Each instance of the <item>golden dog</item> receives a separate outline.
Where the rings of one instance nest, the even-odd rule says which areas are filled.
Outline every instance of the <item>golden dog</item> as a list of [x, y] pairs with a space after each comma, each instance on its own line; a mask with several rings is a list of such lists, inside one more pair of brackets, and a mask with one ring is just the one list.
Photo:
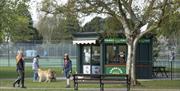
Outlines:
[[55, 71], [53, 71], [50, 69], [46, 70], [38, 69], [38, 72], [39, 82], [51, 82], [52, 80], [56, 80], [56, 75]]

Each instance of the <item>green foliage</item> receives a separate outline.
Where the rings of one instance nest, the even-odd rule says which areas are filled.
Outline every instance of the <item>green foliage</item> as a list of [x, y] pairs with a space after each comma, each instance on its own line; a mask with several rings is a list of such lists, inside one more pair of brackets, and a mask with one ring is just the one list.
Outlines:
[[123, 28], [121, 22], [120, 22], [116, 19], [113, 17], [109, 17], [105, 19], [105, 31], [121, 31]]
[[152, 51], [153, 55], [152, 53], [153, 59], [153, 61], [156, 61], [157, 57], [159, 57], [160, 48], [160, 44], [159, 41], [158, 41], [156, 36], [154, 36], [153, 39], [153, 51], [152, 49], [153, 53]]
[[104, 28], [104, 19], [103, 19], [100, 17], [95, 17], [95, 18], [90, 21], [90, 22], [85, 24], [83, 28], [83, 31], [88, 32], [96, 32], [104, 30], [103, 26]]
[[122, 24], [117, 21], [117, 20], [112, 17], [108, 17], [103, 19], [104, 18], [98, 17], [93, 18], [90, 22], [86, 23], [83, 27], [83, 32], [103, 32], [103, 37], [115, 37], [119, 36], [117, 34], [117, 32], [123, 32]]
[[159, 36], [160, 35], [166, 36], [168, 38], [172, 38], [170, 37], [179, 35], [180, 31], [180, 25], [179, 27], [180, 23], [180, 13], [179, 9], [180, 1], [178, 0], [174, 0], [171, 2], [175, 4], [171, 5], [166, 5], [168, 6], [164, 7], [164, 11], [163, 15], [165, 16], [162, 17], [162, 21], [158, 24], [160, 25], [159, 30], [160, 31], [156, 31], [155, 29], [157, 35]]
[[168, 37], [169, 37], [174, 34], [176, 35], [176, 36], [180, 34], [180, 25], [179, 27], [180, 23], [180, 17], [179, 19], [180, 15], [180, 12], [175, 12], [177, 13], [172, 14], [168, 17], [164, 18], [161, 24], [160, 31], [157, 33]]
[[74, 4], [73, 2], [69, 3], [68, 2], [68, 7], [62, 7], [60, 4], [59, 6], [55, 0], [43, 0], [42, 2], [42, 6], [41, 11], [46, 13], [40, 20], [38, 24], [38, 30], [41, 34], [43, 37], [44, 43], [51, 42], [55, 40], [57, 41], [55, 42], [60, 42], [62, 40], [66, 39], [70, 39], [72, 38], [71, 33], [76, 32], [74, 31], [79, 31], [81, 30], [80, 27], [77, 17], [76, 13], [73, 8], [72, 8]]
[[87, 22], [83, 28], [84, 31], [92, 32], [105, 31], [112, 31], [116, 32], [122, 30], [122, 24], [114, 18], [112, 17], [108, 17], [104, 19], [100, 17], [97, 17], [93, 18], [88, 24]]
[[18, 0], [12, 1], [14, 0], [1, 0], [0, 7], [1, 7], [0, 10], [1, 14], [0, 12], [1, 19], [0, 17], [0, 31], [2, 32], [2, 36], [4, 36], [3, 39], [6, 36], [10, 37], [11, 41], [24, 40], [28, 40], [33, 36], [29, 34], [32, 32], [30, 28], [28, 26], [32, 26], [32, 24], [30, 25], [30, 21], [32, 21], [30, 13], [29, 13], [27, 4], [28, 0], [24, 0], [20, 1]]
[[[43, 36], [43, 39], [44, 43], [53, 42], [55, 40], [57, 41], [55, 42], [60, 42], [61, 40], [70, 38], [70, 36], [69, 36], [72, 30], [73, 32], [73, 30], [69, 28], [71, 27], [67, 27], [69, 23], [64, 19], [61, 16], [57, 15], [55, 17], [55, 15], [51, 17], [47, 16], [46, 16], [42, 18], [41, 18], [38, 24], [38, 29], [39, 33]], [[72, 27], [73, 29], [73, 26]]]

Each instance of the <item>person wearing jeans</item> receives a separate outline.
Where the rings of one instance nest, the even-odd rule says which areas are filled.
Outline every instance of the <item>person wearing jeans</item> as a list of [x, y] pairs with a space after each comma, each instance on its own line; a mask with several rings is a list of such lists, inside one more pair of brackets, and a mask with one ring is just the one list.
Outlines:
[[38, 79], [38, 74], [39, 64], [39, 60], [38, 60], [40, 56], [38, 54], [37, 56], [33, 58], [32, 68], [33, 72], [33, 82], [37, 81]]
[[70, 86], [70, 74], [72, 71], [72, 63], [67, 53], [64, 55], [64, 68], [63, 66], [64, 74], [65, 76], [67, 81], [67, 85], [66, 88], [69, 88]]
[[[16, 70], [19, 76], [18, 77], [15, 81], [14, 80], [13, 87], [17, 86], [15, 85], [18, 84], [18, 87], [25, 88], [26, 88], [24, 85], [24, 81], [25, 71], [24, 73], [25, 69], [24, 64], [25, 66], [24, 61], [24, 59], [22, 51], [19, 51], [19, 52], [16, 57], [16, 68], [17, 66]], [[20, 87], [20, 83], [21, 81], [21, 85]]]

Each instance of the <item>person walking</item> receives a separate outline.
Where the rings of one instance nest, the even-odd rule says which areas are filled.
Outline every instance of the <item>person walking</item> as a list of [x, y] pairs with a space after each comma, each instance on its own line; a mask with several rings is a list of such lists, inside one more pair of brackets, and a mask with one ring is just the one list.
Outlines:
[[[20, 50], [16, 56], [16, 70], [19, 76], [18, 77], [15, 81], [14, 80], [13, 87], [17, 86], [15, 85], [18, 84], [18, 87], [25, 88], [26, 88], [24, 85], [24, 76], [25, 72], [23, 71], [25, 71], [25, 67], [23, 66], [25, 66], [24, 62], [24, 58], [22, 50], [21, 52]], [[20, 83], [21, 81], [21, 85], [20, 87]]]
[[65, 53], [64, 56], [64, 68], [63, 66], [64, 75], [66, 78], [67, 83], [66, 84], [66, 88], [70, 88], [70, 75], [72, 71], [72, 63], [67, 53]]
[[38, 74], [39, 64], [39, 60], [38, 60], [40, 56], [38, 54], [37, 56], [33, 58], [32, 68], [33, 72], [33, 82], [37, 81], [38, 79]]

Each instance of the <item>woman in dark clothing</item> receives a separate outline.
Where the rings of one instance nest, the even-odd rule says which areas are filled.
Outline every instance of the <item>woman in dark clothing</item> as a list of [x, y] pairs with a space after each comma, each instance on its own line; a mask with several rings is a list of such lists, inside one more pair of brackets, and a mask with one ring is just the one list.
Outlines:
[[13, 87], [17, 86], [16, 85], [17, 83], [19, 88], [20, 86], [20, 81], [21, 83], [21, 88], [25, 88], [24, 83], [24, 69], [25, 71], [24, 66], [24, 60], [23, 53], [21, 51], [17, 54], [16, 59], [16, 68], [17, 66], [16, 70], [19, 76], [18, 77], [13, 84]]
[[72, 70], [72, 63], [70, 59], [69, 58], [68, 54], [65, 54], [64, 57], [64, 66], [63, 71], [64, 69], [64, 74], [67, 80], [67, 84], [66, 88], [69, 88], [70, 86], [70, 81], [69, 83], [70, 75], [70, 74]]

